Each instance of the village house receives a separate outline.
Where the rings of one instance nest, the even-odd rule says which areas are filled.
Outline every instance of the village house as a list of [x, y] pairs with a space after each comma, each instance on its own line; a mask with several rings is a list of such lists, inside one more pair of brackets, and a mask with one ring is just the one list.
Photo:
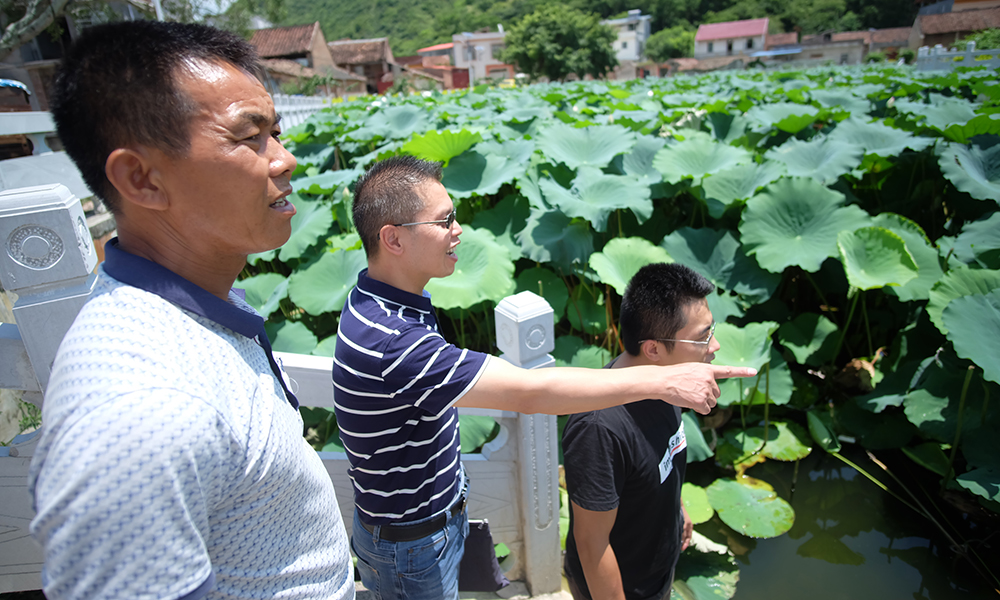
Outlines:
[[368, 93], [383, 93], [391, 86], [394, 79], [401, 71], [401, 67], [396, 63], [387, 37], [355, 40], [349, 39], [334, 41], [327, 44], [334, 62], [338, 67], [365, 78]]
[[617, 37], [612, 46], [620, 63], [628, 61], [641, 61], [644, 57], [646, 43], [651, 34], [651, 15], [642, 15], [640, 10], [634, 9], [628, 11], [625, 17], [601, 21], [602, 24], [610, 26], [615, 30]]
[[452, 35], [453, 47], [454, 65], [459, 68], [468, 69], [470, 84], [486, 78], [497, 80], [513, 78], [515, 73], [515, 66], [504, 63], [500, 58], [502, 52], [505, 48], [505, 33], [502, 26], [498, 26], [498, 31], [493, 31], [488, 28], [480, 30], [474, 33], [464, 32]]
[[695, 38], [694, 57], [698, 59], [712, 57], [739, 56], [749, 56], [755, 52], [764, 49], [768, 30], [769, 20], [766, 18], [699, 25]]
[[350, 91], [364, 92], [364, 78], [353, 74], [339, 68], [335, 65], [318, 22], [305, 25], [259, 29], [254, 32], [250, 41], [256, 48], [261, 57], [268, 77], [267, 86], [272, 94], [281, 92], [291, 84], [299, 83], [317, 76], [328, 78], [331, 83], [324, 92], [330, 94], [342, 95]]
[[[1000, 6], [988, 8], [970, 9], [965, 8], [952, 12], [940, 14], [918, 14], [909, 36], [908, 47], [915, 50], [922, 46], [928, 46], [932, 47], [939, 44], [945, 47], [949, 47], [956, 44], [963, 38], [977, 31], [990, 28], [1000, 28]], [[957, 0], [954, 5], [959, 6]]]

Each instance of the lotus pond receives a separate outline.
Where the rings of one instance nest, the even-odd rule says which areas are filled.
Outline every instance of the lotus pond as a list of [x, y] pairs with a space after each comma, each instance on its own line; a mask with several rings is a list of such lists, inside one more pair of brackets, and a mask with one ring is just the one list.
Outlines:
[[[840, 589], [862, 597], [945, 597], [943, 571], [954, 590], [1000, 589], [996, 535], [1000, 499], [1000, 218], [1000, 87], [995, 69], [960, 69], [945, 73], [918, 73], [907, 67], [873, 66], [713, 73], [696, 77], [539, 85], [509, 90], [480, 87], [455, 93], [370, 97], [337, 104], [283, 135], [299, 164], [292, 181], [297, 209], [290, 241], [278, 250], [251, 256], [239, 284], [264, 315], [275, 350], [331, 356], [341, 307], [366, 259], [348, 216], [353, 184], [370, 163], [401, 152], [444, 163], [443, 183], [454, 200], [464, 230], [455, 275], [429, 283], [445, 337], [464, 347], [494, 352], [493, 308], [504, 296], [527, 289], [545, 297], [555, 310], [557, 363], [598, 368], [621, 350], [616, 324], [621, 294], [631, 275], [648, 262], [679, 261], [704, 274], [718, 289], [709, 299], [721, 345], [716, 363], [758, 368], [759, 378], [724, 382], [716, 415], [685, 415], [692, 474], [684, 499], [703, 525], [729, 528], [725, 547], [708, 540], [686, 562], [677, 592], [683, 598], [837, 596]], [[323, 410], [306, 410], [307, 437], [318, 449], [341, 450], [334, 414]], [[922, 543], [943, 567], [913, 567], [926, 580], [884, 587], [877, 579], [919, 562]], [[496, 429], [489, 419], [462, 419], [463, 451], [475, 451]], [[878, 500], [820, 480], [846, 482], [890, 496]], [[806, 586], [810, 568], [796, 560], [835, 568]], [[778, 591], [768, 572], [784, 572], [796, 591]]]

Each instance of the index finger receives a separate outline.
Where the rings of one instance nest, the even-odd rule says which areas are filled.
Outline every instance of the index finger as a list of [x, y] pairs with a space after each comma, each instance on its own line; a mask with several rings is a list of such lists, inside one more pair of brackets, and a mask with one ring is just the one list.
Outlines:
[[716, 379], [721, 379], [741, 377], [755, 377], [758, 372], [756, 369], [747, 367], [740, 367], [713, 365], [710, 365], [712, 368], [713, 374]]

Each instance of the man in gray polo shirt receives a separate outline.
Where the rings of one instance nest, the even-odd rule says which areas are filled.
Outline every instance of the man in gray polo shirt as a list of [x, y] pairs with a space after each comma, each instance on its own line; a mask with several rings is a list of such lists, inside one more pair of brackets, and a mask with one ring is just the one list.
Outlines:
[[604, 370], [561, 368], [527, 371], [481, 353], [457, 348], [442, 338], [425, 286], [432, 277], [446, 277], [454, 271], [462, 229], [455, 219], [454, 205], [440, 181], [440, 165], [401, 155], [373, 165], [356, 185], [353, 218], [368, 257], [368, 269], [361, 273], [342, 310], [333, 373], [338, 424], [351, 465], [356, 507], [352, 542], [363, 584], [383, 599], [457, 598], [458, 568], [467, 527], [464, 508], [465, 480], [459, 457], [457, 406], [493, 408], [529, 413], [565, 414], [593, 410], [654, 397], [705, 414], [714, 406], [719, 393], [715, 378], [756, 375], [753, 370], [695, 363], [670, 366]]

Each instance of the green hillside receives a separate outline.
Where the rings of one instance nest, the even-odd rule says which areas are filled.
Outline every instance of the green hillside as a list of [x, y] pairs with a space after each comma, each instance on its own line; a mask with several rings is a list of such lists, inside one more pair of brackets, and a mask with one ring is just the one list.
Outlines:
[[[293, 25], [319, 21], [328, 40], [369, 38], [388, 36], [395, 55], [412, 55], [419, 48], [451, 40], [453, 34], [488, 27], [495, 29], [498, 23], [508, 27], [542, 4], [542, 0], [370, 0], [363, 2], [355, 0], [286, 0], [288, 18], [282, 24]], [[912, 24], [918, 6], [909, 0], [569, 0], [566, 4], [607, 18], [621, 14], [630, 9], [639, 9], [653, 17], [653, 31], [679, 25], [694, 29], [699, 23], [755, 18], [768, 16], [772, 18], [771, 32], [791, 31], [798, 27], [804, 34], [833, 29], [839, 31], [908, 26]]]

